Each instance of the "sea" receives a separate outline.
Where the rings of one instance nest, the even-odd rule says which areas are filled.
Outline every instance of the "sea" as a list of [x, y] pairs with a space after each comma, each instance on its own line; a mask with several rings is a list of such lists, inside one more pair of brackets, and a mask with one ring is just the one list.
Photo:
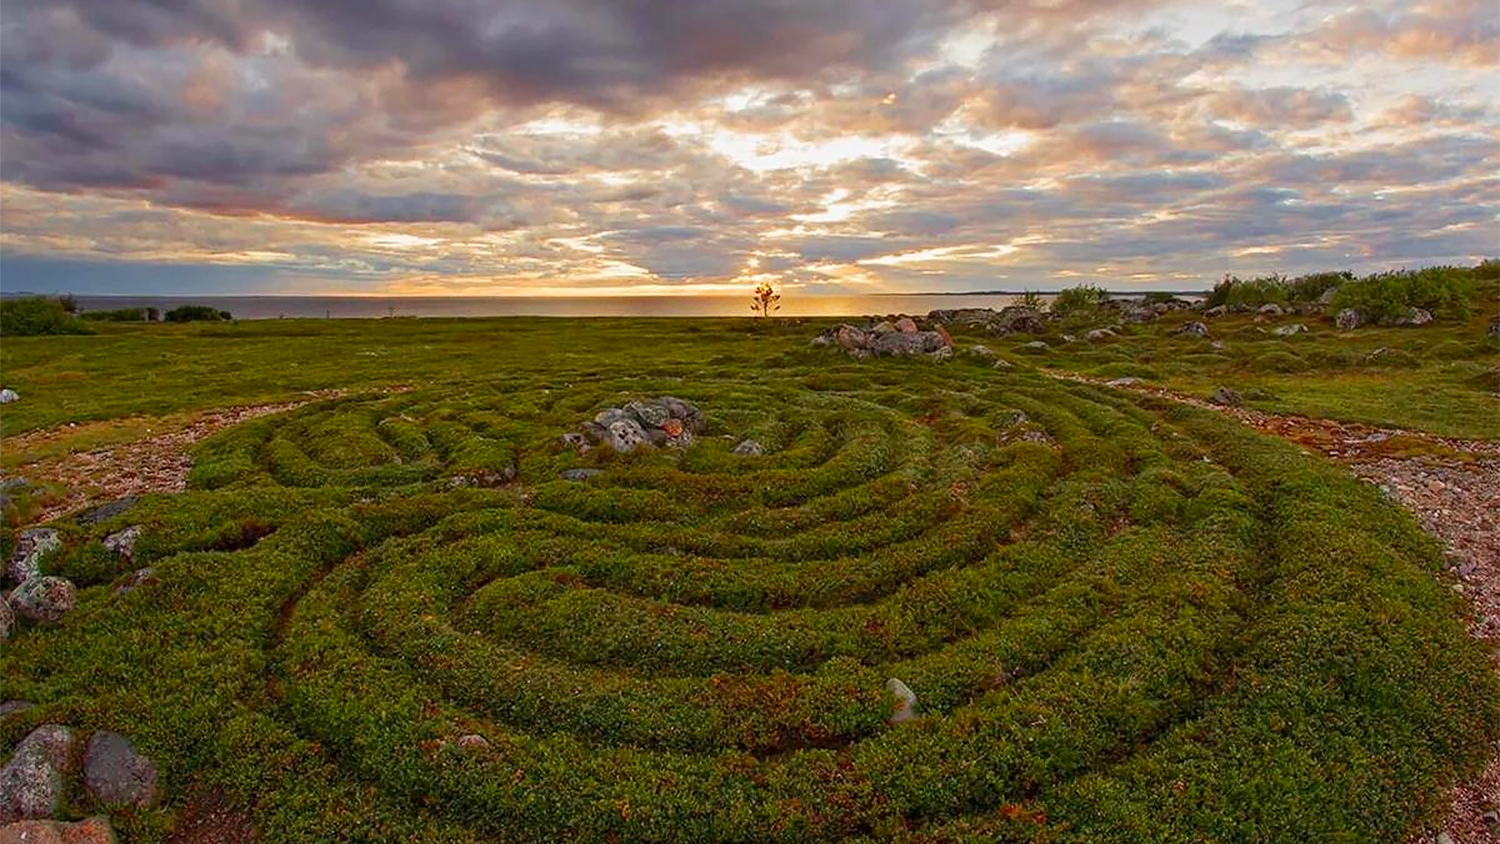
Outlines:
[[[185, 304], [201, 304], [228, 311], [237, 319], [317, 318], [362, 319], [397, 317], [452, 317], [531, 316], [558, 317], [712, 317], [752, 315], [748, 296], [479, 297], [228, 296], [115, 296], [77, 295], [76, 299], [84, 311], [134, 307], [154, 307], [163, 312]], [[1021, 301], [1021, 293], [881, 294], [786, 296], [775, 315], [789, 317], [824, 317], [905, 314], [921, 315], [935, 309], [988, 307], [998, 309]]]

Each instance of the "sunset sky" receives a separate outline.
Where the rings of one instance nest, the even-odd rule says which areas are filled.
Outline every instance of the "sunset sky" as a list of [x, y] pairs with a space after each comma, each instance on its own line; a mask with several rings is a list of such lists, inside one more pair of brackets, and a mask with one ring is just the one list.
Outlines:
[[1500, 252], [1500, 18], [1494, 0], [1417, 3], [859, 0], [4, 0], [0, 47], [0, 288], [87, 293], [271, 293], [470, 294], [740, 292], [764, 279], [803, 293], [1052, 288], [1088, 281], [1116, 288], [1198, 288], [1219, 275], [1468, 263]]

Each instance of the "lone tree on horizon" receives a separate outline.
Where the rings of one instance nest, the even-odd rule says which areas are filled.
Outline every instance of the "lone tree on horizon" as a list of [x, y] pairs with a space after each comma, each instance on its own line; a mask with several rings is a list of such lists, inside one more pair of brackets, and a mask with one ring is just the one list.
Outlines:
[[774, 311], [779, 310], [780, 295], [769, 282], [762, 282], [754, 289], [751, 307], [753, 312], [762, 317], [767, 317]]

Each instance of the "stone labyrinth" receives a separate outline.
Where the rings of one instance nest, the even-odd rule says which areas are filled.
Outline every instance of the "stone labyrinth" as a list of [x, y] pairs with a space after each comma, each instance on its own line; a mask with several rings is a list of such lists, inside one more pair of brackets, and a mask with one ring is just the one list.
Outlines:
[[[331, 401], [247, 423], [206, 444], [187, 493], [72, 536], [62, 564], [85, 588], [68, 626], [24, 630], [13, 640], [16, 688], [66, 710], [90, 695], [130, 710], [173, 790], [207, 781], [244, 797], [266, 840], [383, 840], [422, 831], [423, 840], [754, 841], [917, 840], [1117, 841], [1396, 840], [1442, 799], [1440, 788], [1487, 716], [1482, 661], [1437, 581], [1435, 549], [1397, 508], [1332, 469], [1211, 414], [1030, 374], [919, 364], [725, 380], [609, 379], [459, 385]], [[693, 436], [652, 434], [628, 455], [576, 432], [604, 409], [663, 395], [686, 401], [700, 414]], [[154, 563], [157, 580], [117, 596], [90, 542], [133, 521], [145, 522], [135, 554]], [[116, 631], [110, 666], [69, 673], [92, 625]]]

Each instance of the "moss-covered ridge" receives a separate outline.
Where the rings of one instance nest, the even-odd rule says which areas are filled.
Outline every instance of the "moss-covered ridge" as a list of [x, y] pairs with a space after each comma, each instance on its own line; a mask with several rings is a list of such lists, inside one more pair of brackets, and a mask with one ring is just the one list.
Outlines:
[[[160, 840], [191, 787], [218, 786], [246, 805], [268, 841], [415, 840], [781, 841], [886, 840], [1204, 841], [1403, 841], [1433, 813], [1445, 784], [1478, 764], [1500, 730], [1499, 691], [1478, 645], [1464, 635], [1457, 598], [1436, 580], [1439, 550], [1398, 507], [1334, 469], [1210, 413], [973, 364], [832, 364], [822, 360], [742, 378], [516, 378], [333, 401], [240, 426], [203, 446], [190, 493], [150, 500], [118, 521], [69, 533], [69, 552], [52, 566], [91, 587], [61, 628], [26, 630], [0, 659], [7, 693], [43, 704], [4, 723], [7, 740], [44, 721], [126, 727], [163, 768], [169, 807], [122, 820], [132, 840]], [[576, 453], [557, 438], [600, 407], [665, 392], [696, 401], [711, 421], [693, 448], [616, 456]], [[136, 556], [157, 566], [159, 582], [113, 597], [111, 563], [92, 541], [128, 520], [147, 524]], [[917, 692], [919, 719], [891, 727], [890, 676]], [[507, 468], [515, 479], [494, 488], [453, 482]], [[763, 458], [730, 453], [747, 436], [767, 446]], [[557, 477], [577, 466], [605, 469], [584, 484]], [[459, 746], [461, 735], [483, 735], [488, 746]]]

